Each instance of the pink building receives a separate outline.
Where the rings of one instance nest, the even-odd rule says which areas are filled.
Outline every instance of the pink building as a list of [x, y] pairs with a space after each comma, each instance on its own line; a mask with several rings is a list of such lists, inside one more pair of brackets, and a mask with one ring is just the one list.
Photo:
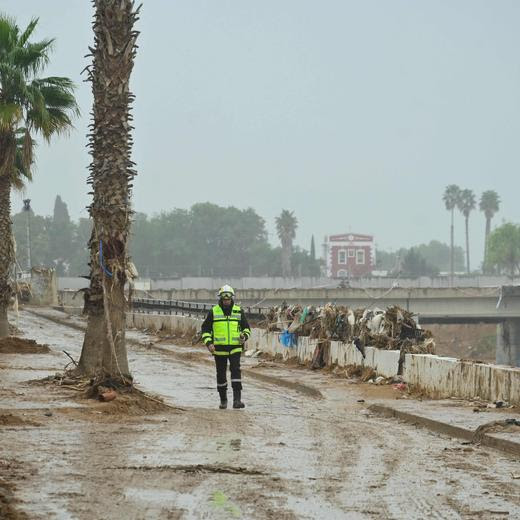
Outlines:
[[333, 278], [360, 277], [370, 275], [375, 266], [375, 254], [374, 237], [370, 235], [364, 235], [353, 233], [325, 236], [324, 253], [327, 269], [327, 276]]

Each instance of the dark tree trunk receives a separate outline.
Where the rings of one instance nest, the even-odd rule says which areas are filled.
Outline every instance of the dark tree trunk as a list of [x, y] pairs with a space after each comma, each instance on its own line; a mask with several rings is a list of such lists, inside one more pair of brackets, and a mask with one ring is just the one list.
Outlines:
[[282, 277], [288, 277], [292, 276], [291, 258], [292, 252], [292, 241], [287, 241], [282, 243]]
[[85, 299], [85, 310], [88, 315], [88, 323], [79, 365], [80, 370], [85, 374], [123, 379], [130, 379], [125, 340], [125, 313], [127, 305], [125, 300], [124, 287], [127, 280], [129, 261], [127, 246], [131, 217], [130, 200], [132, 181], [135, 174], [130, 156], [132, 144], [130, 107], [133, 97], [129, 90], [129, 82], [135, 55], [137, 32], [133, 30], [137, 15], [130, 0], [94, 0], [95, 6], [93, 64], [89, 71], [94, 100], [92, 132], [89, 141], [92, 157], [89, 181], [93, 188], [93, 204], [88, 208], [94, 224], [89, 244], [91, 276], [90, 287]]
[[7, 311], [12, 292], [12, 288], [10, 282], [10, 276], [11, 268], [14, 262], [14, 252], [12, 230], [12, 224], [10, 218], [11, 205], [10, 198], [11, 185], [9, 171], [12, 167], [7, 164], [11, 159], [6, 153], [5, 143], [9, 141], [8, 136], [4, 140], [0, 134], [0, 154], [4, 157], [0, 157], [0, 164], [5, 164], [4, 173], [0, 175], [0, 338], [5, 337], [9, 335], [9, 329]]
[[491, 226], [491, 219], [490, 217], [486, 217], [485, 238], [484, 251], [483, 272], [488, 275], [490, 269], [488, 263], [488, 258], [487, 260], [488, 252], [488, 242]]
[[466, 269], [468, 275], [470, 272], [470, 263], [469, 242], [469, 217], [465, 217], [465, 223], [466, 243]]
[[450, 239], [450, 286], [453, 286], [454, 270], [454, 209], [452, 209], [451, 212], [451, 216]]

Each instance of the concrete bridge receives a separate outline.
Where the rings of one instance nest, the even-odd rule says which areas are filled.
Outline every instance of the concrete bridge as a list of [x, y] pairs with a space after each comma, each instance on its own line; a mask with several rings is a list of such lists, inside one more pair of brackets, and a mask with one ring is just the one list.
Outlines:
[[[385, 308], [392, 305], [398, 305], [418, 315], [421, 324], [497, 323], [497, 336], [496, 363], [516, 366], [520, 366], [520, 286], [502, 286], [500, 287], [456, 288], [406, 288], [394, 287], [387, 289], [346, 288], [341, 289], [244, 289], [237, 292], [237, 302], [244, 306], [266, 307], [279, 304], [284, 301], [288, 303], [299, 303], [305, 305], [322, 305], [328, 302], [355, 308], [362, 307], [374, 307]], [[216, 300], [215, 290], [199, 289], [174, 289], [146, 292], [136, 291], [141, 296], [162, 299], [212, 303]]]

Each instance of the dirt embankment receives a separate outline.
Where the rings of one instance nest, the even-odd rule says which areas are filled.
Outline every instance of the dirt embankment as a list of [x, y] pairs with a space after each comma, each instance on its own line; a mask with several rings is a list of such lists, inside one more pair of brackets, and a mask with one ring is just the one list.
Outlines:
[[443, 325], [428, 325], [427, 327], [432, 333], [435, 340], [437, 355], [466, 359], [472, 359], [489, 362], [495, 362], [496, 339], [496, 325], [492, 324], [445, 324]]
[[0, 353], [7, 354], [28, 354], [49, 353], [51, 349], [46, 345], [42, 345], [33, 340], [21, 338], [13, 336], [8, 336], [8, 337], [0, 339]]

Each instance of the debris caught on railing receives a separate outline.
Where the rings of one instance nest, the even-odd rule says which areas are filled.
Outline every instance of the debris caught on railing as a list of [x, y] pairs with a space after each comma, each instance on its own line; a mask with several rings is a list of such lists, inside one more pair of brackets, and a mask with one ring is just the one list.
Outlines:
[[393, 350], [399, 350], [409, 353], [434, 353], [435, 344], [430, 331], [421, 328], [414, 318], [414, 314], [397, 306], [388, 307], [386, 311], [378, 308], [370, 309], [352, 309], [345, 306], [328, 303], [322, 307], [283, 304], [269, 309], [266, 316], [267, 322], [267, 329], [271, 331], [286, 331], [290, 333], [322, 340], [333, 340], [354, 344], [364, 356], [364, 346], [370, 346], [382, 349]]

